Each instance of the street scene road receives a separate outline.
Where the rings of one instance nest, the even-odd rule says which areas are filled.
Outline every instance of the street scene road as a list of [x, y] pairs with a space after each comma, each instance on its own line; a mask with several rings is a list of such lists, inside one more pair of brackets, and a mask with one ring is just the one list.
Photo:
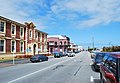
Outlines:
[[89, 52], [81, 52], [75, 55], [77, 56], [74, 57], [69, 57], [55, 58], [49, 59], [49, 60], [44, 62], [32, 63], [20, 64], [12, 66], [1, 68], [0, 69], [0, 83], [100, 83], [99, 73], [94, 71], [94, 70], [91, 65], [90, 54]]

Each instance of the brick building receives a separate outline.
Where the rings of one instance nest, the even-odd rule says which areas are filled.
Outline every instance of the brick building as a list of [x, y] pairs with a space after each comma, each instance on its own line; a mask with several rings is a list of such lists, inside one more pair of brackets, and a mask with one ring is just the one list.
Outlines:
[[0, 57], [5, 56], [12, 56], [14, 52], [15, 55], [34, 55], [34, 54], [47, 52], [47, 33], [40, 31], [36, 29], [35, 30], [35, 25], [31, 22], [32, 23], [28, 23], [22, 24], [17, 22], [6, 18], [1, 16], [0, 17]]
[[40, 53], [44, 54], [45, 53], [47, 52], [47, 33], [43, 32], [34, 28], [36, 27], [32, 22], [30, 23], [25, 23], [27, 27], [27, 46], [26, 46], [29, 51], [30, 49], [30, 53], [28, 50], [27, 54], [30, 55], [34, 55]]
[[64, 52], [68, 51], [68, 50], [70, 43], [70, 38], [66, 36], [60, 35], [48, 35], [47, 40], [48, 44], [47, 42], [48, 46], [48, 50], [50, 53], [57, 52], [55, 51], [60, 52]]
[[26, 39], [25, 41], [26, 37], [26, 27], [25, 25], [11, 20], [3, 17], [1, 15], [0, 17], [0, 56], [5, 55], [12, 55], [14, 53], [17, 55], [23, 55], [27, 52], [23, 51], [26, 49]]

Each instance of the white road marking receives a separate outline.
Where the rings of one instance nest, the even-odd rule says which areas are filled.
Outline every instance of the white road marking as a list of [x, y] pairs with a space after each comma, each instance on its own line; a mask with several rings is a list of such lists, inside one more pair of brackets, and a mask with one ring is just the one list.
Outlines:
[[100, 80], [100, 78], [96, 78], [92, 76], [90, 76], [90, 82], [94, 82], [94, 80]]
[[37, 73], [45, 70], [55, 66], [68, 61], [73, 59], [76, 58], [76, 57], [72, 58], [71, 58], [60, 62], [55, 64], [42, 69], [34, 72], [26, 75], [18, 78], [10, 81], [6, 83], [12, 83], [24, 78], [35, 74]]
[[90, 63], [90, 66], [94, 64], [92, 63]]
[[90, 82], [93, 82], [94, 80], [93, 76], [90, 76]]

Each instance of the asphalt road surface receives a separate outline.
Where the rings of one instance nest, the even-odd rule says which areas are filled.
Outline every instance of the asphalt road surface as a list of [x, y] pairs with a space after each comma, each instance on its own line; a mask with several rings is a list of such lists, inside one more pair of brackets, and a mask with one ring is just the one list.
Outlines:
[[99, 73], [94, 71], [94, 68], [90, 65], [91, 63], [90, 57], [90, 53], [88, 52], [82, 52], [78, 54], [77, 53], [75, 57], [69, 57], [55, 58], [49, 59], [48, 61], [35, 63], [20, 64], [13, 66], [2, 68], [0, 68], [0, 83], [100, 83]]

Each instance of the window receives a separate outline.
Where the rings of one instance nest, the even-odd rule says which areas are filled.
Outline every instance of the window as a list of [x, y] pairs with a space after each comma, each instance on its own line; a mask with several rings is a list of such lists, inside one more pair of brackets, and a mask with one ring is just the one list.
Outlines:
[[109, 56], [106, 54], [103, 59], [104, 62], [106, 62], [106, 61]]
[[64, 45], [66, 45], [66, 41], [65, 40]]
[[40, 33], [40, 41], [42, 41], [42, 33]]
[[35, 35], [35, 38], [38, 38], [38, 33], [36, 31]]
[[20, 30], [20, 36], [22, 36], [23, 38], [24, 34], [24, 28], [21, 27]]
[[62, 41], [60, 41], [60, 45], [62, 45]]
[[5, 28], [5, 22], [1, 21], [0, 24], [0, 32], [4, 32]]
[[55, 45], [57, 45], [57, 42], [55, 42]]
[[12, 24], [11, 27], [12, 34], [15, 35], [16, 33], [16, 26]]
[[5, 48], [4, 44], [5, 46], [5, 41], [4, 40], [0, 40], [0, 52], [4, 52], [4, 46]]
[[32, 37], [32, 31], [30, 29], [30, 35], [29, 33], [31, 39]]
[[11, 46], [12, 44], [11, 48], [12, 46], [11, 51], [14, 52], [16, 51], [16, 42], [14, 41], [13, 40]]
[[24, 42], [20, 42], [20, 52], [24, 52]]
[[116, 64], [117, 62], [115, 58], [111, 57], [109, 57], [107, 61], [107, 68], [116, 75], [116, 69], [117, 71], [116, 67], [117, 65]]
[[119, 79], [117, 80], [120, 80], [120, 59], [118, 59], [118, 71]]

